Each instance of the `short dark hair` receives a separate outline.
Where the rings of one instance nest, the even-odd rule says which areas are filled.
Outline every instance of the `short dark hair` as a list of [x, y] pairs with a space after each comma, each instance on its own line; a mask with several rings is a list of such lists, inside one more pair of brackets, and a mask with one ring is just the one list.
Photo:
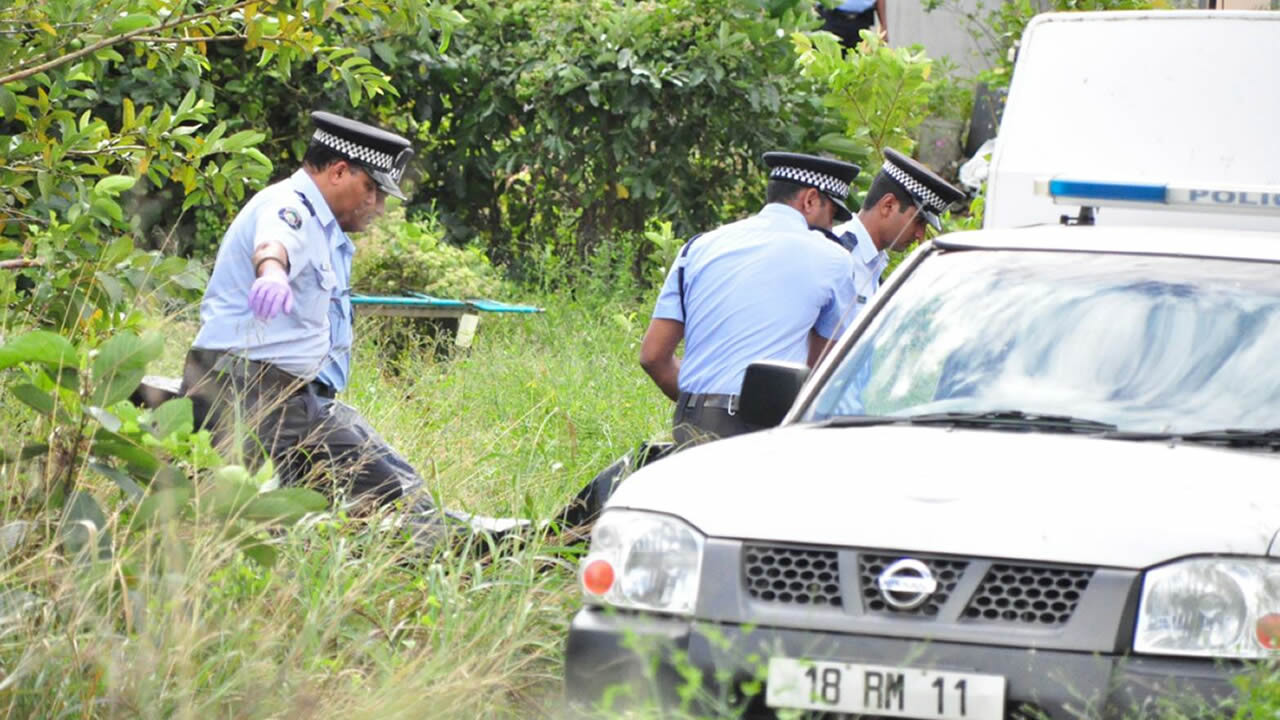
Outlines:
[[328, 146], [313, 140], [308, 146], [303, 158], [303, 164], [313, 170], [322, 171], [339, 161], [351, 161]]
[[779, 179], [770, 179], [767, 186], [766, 195], [766, 203], [788, 203], [800, 192], [810, 187], [785, 180]]
[[907, 208], [916, 206], [917, 200], [885, 172], [880, 172], [873, 180], [869, 189], [863, 201], [862, 206], [868, 208], [874, 207], [887, 194], [893, 194], [899, 202], [901, 212], [905, 212]]

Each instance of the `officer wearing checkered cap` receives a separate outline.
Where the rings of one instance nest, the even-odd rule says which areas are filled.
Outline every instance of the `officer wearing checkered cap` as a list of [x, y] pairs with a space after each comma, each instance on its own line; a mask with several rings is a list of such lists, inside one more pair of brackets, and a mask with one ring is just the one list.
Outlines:
[[[412, 152], [407, 139], [364, 123], [323, 112], [312, 113], [315, 129], [299, 170], [251, 198], [233, 220], [222, 241], [201, 308], [201, 327], [186, 361], [182, 386], [221, 445], [239, 441], [250, 461], [266, 452], [286, 483], [323, 474], [356, 499], [386, 503], [403, 497], [415, 507], [420, 526], [436, 531], [439, 521], [417, 471], [376, 433], [358, 412], [334, 397], [347, 386], [352, 341], [351, 270], [355, 247], [347, 234], [365, 229], [383, 210], [386, 195], [403, 196], [399, 183]], [[248, 423], [249, 437], [234, 436], [233, 422]]]
[[864, 306], [879, 287], [881, 276], [888, 263], [888, 251], [905, 249], [924, 236], [926, 225], [940, 230], [941, 224], [938, 216], [965, 196], [962, 191], [951, 185], [920, 163], [893, 149], [886, 149], [882, 166], [873, 181], [857, 215], [837, 226], [832, 231], [851, 252], [854, 259], [857, 309]]
[[[871, 185], [858, 214], [832, 231], [838, 242], [850, 250], [853, 260], [854, 281], [856, 290], [854, 309], [850, 314], [855, 317], [868, 303], [879, 287], [882, 275], [888, 263], [888, 250], [903, 250], [923, 238], [926, 224], [940, 230], [941, 225], [938, 215], [963, 198], [964, 194], [921, 164], [894, 149], [886, 149], [884, 163]], [[845, 397], [850, 404], [841, 410], [850, 414], [862, 414], [859, 390], [846, 393]], [[864, 387], [870, 376], [871, 367], [870, 358], [855, 375], [854, 384], [859, 388]]]
[[[851, 217], [845, 199], [858, 167], [840, 161], [800, 154], [770, 152], [763, 157], [770, 176], [764, 208], [758, 214], [694, 237], [681, 249], [665, 281], [641, 347], [640, 364], [663, 392], [675, 402], [673, 436], [680, 445], [757, 430], [737, 416], [737, 401], [745, 369], [753, 361], [770, 359], [814, 364], [829, 341], [841, 332], [854, 295], [851, 255], [810, 229], [830, 229], [835, 219]], [[685, 347], [682, 359], [674, 354], [682, 339]]]

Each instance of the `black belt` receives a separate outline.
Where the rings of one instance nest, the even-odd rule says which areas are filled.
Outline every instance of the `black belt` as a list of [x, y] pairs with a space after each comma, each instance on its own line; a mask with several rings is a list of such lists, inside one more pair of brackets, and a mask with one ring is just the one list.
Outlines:
[[336, 390], [330, 385], [319, 379], [307, 381], [270, 363], [251, 360], [220, 350], [209, 350], [198, 348], [192, 348], [188, 357], [195, 359], [202, 368], [201, 375], [208, 371], [203, 368], [226, 372], [232, 371], [261, 384], [272, 392], [288, 395], [292, 395], [303, 392], [310, 392], [320, 397], [331, 399], [336, 398]]
[[739, 396], [731, 394], [687, 393], [681, 393], [680, 401], [686, 409], [707, 408], [724, 409], [731, 415], [737, 412], [739, 405]]

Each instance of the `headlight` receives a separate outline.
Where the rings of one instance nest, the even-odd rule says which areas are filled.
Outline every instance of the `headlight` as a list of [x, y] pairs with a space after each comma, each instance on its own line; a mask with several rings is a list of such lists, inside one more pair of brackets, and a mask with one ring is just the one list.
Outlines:
[[1134, 643], [1135, 651], [1143, 653], [1241, 659], [1267, 657], [1280, 647], [1280, 563], [1259, 559], [1227, 558], [1205, 558], [1178, 562], [1146, 572]]
[[588, 601], [624, 607], [687, 615], [693, 612], [698, 590], [704, 541], [703, 535], [683, 521], [667, 515], [627, 510], [611, 510], [602, 514], [593, 529], [589, 553], [580, 564], [580, 581]]

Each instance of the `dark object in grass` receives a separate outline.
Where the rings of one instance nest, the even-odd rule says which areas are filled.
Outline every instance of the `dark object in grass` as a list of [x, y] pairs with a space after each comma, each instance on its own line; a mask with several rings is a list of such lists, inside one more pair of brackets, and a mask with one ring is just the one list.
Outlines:
[[[626, 453], [595, 476], [578, 494], [558, 518], [561, 527], [567, 529], [588, 529], [603, 509], [604, 505], [622, 479], [639, 468], [667, 456], [675, 447], [674, 443], [668, 442], [652, 443], [643, 441], [634, 451]], [[587, 535], [585, 531], [576, 533], [575, 543], [585, 541]]]

